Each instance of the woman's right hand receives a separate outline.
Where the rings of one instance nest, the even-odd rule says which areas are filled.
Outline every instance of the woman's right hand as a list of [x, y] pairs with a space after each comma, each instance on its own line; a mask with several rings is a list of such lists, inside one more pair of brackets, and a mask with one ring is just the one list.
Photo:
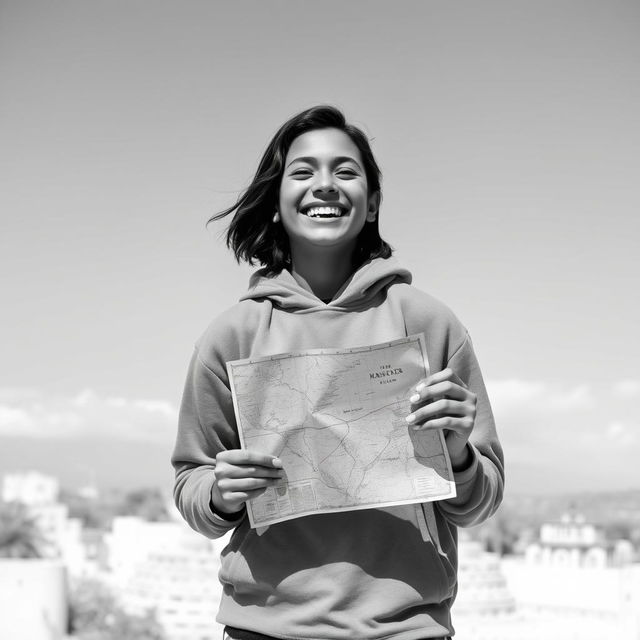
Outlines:
[[211, 499], [216, 510], [226, 514], [232, 514], [240, 511], [247, 501], [259, 496], [285, 476], [281, 461], [276, 457], [242, 449], [223, 450], [217, 454], [214, 472], [215, 478], [211, 494]]

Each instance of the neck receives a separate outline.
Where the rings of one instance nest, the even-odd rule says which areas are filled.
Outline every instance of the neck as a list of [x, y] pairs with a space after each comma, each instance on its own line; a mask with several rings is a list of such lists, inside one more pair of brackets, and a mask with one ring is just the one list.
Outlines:
[[330, 300], [350, 277], [354, 271], [351, 258], [352, 251], [342, 248], [334, 250], [324, 247], [319, 250], [306, 248], [300, 251], [292, 251], [292, 274], [298, 279], [302, 279], [309, 287], [316, 297], [322, 300]]

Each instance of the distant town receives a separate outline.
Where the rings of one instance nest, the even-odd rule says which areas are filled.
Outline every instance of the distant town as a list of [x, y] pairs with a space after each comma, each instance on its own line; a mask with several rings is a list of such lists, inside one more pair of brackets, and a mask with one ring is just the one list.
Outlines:
[[[215, 621], [220, 596], [219, 555], [228, 539], [211, 541], [187, 528], [169, 497], [157, 489], [105, 490], [92, 485], [72, 490], [61, 487], [57, 478], [35, 471], [27, 470], [3, 475], [0, 505], [0, 603], [7, 603], [0, 620], [0, 639], [14, 640], [220, 640], [223, 629]], [[636, 491], [543, 497], [531, 496], [508, 497], [497, 515], [484, 525], [460, 531], [459, 590], [453, 612], [456, 640], [605, 640], [638, 640], [640, 636], [640, 490]]]

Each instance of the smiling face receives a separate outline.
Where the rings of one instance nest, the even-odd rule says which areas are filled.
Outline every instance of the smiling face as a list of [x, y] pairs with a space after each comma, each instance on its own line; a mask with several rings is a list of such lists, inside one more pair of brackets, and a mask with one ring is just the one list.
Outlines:
[[280, 187], [278, 208], [282, 222], [289, 238], [293, 260], [302, 251], [323, 247], [340, 249], [351, 255], [356, 245], [357, 237], [366, 222], [375, 220], [379, 202], [379, 193], [369, 194], [364, 166], [359, 149], [347, 134], [338, 129], [329, 128], [309, 131], [296, 138], [290, 146], [285, 162], [285, 167]]

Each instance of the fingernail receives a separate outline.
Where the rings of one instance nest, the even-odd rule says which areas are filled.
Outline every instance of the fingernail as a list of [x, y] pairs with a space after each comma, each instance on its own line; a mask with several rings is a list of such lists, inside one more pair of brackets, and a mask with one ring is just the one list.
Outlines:
[[414, 422], [416, 418], [415, 414], [411, 414], [405, 418], [408, 423], [412, 423]]
[[415, 403], [419, 401], [420, 399], [420, 395], [417, 393], [410, 397], [410, 401], [411, 403]]
[[282, 462], [279, 458], [273, 458], [272, 460], [272, 464], [274, 467], [281, 468], [283, 467]]

